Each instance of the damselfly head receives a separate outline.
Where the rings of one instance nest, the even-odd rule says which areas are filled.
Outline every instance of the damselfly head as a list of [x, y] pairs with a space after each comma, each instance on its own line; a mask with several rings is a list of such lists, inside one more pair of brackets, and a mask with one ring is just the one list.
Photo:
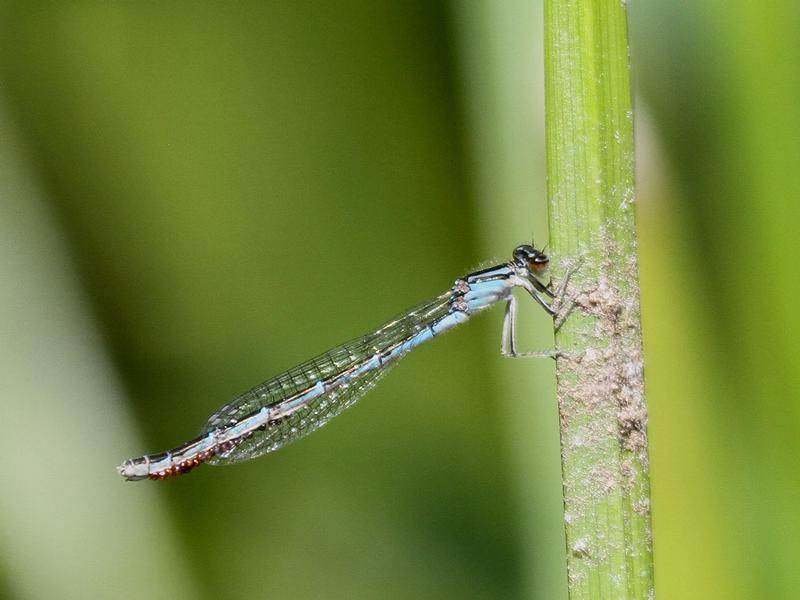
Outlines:
[[549, 258], [547, 255], [530, 245], [521, 245], [514, 249], [512, 256], [514, 264], [520, 267], [526, 268], [532, 273], [536, 275], [542, 274], [546, 271], [549, 264]]

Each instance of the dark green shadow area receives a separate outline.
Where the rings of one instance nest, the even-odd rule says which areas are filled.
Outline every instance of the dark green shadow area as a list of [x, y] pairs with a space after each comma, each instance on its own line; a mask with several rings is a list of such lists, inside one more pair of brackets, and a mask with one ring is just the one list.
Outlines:
[[[441, 291], [481, 259], [473, 251], [473, 221], [445, 3], [252, 3], [177, 4], [100, 3], [5, 6], [0, 14], [0, 74], [4, 95], [71, 251], [147, 444], [131, 453], [170, 447], [197, 433], [209, 413], [242, 390], [340, 342], [369, 330], [399, 311]], [[481, 368], [488, 355], [495, 359], [495, 330], [488, 350], [484, 320], [412, 356], [358, 407], [306, 441], [264, 460], [225, 468], [207, 468], [162, 486], [187, 559], [204, 597], [362, 598], [492, 598], [520, 596], [517, 547], [497, 415], [484, 407], [493, 390]]]

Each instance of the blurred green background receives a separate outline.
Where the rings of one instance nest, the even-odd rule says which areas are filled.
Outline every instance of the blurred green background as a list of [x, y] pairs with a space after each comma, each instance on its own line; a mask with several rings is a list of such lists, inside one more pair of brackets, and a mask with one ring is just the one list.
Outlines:
[[[0, 16], [0, 598], [564, 598], [565, 586], [557, 416], [549, 361], [508, 361], [499, 357], [500, 309], [413, 354], [356, 408], [306, 440], [262, 459], [159, 483], [123, 484], [113, 468], [126, 457], [173, 446], [196, 434], [211, 411], [243, 390], [448, 288], [454, 278], [488, 261], [501, 261], [521, 241], [545, 241], [541, 6], [524, 2], [372, 2], [2, 3]], [[641, 268], [650, 420], [656, 583], [659, 598], [795, 598], [800, 596], [800, 400], [798, 285], [800, 98], [800, 9], [788, 0], [689, 3], [649, 0], [629, 3], [637, 126]], [[547, 319], [525, 304], [523, 346], [541, 349], [551, 345]]]

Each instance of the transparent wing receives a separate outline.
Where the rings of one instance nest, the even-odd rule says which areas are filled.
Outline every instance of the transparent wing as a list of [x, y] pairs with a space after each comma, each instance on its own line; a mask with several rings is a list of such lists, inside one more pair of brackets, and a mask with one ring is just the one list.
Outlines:
[[369, 372], [345, 386], [341, 386], [326, 394], [321, 395], [294, 413], [276, 422], [272, 422], [264, 429], [256, 432], [228, 452], [219, 454], [208, 461], [209, 464], [218, 465], [229, 464], [258, 457], [278, 449], [309, 434], [325, 425], [333, 418], [355, 403], [364, 395], [390, 370], [391, 366]]
[[[287, 371], [246, 392], [221, 408], [211, 416], [204, 429], [203, 434], [231, 426], [267, 407], [273, 407], [314, 387], [320, 381], [326, 384], [333, 381], [342, 381], [339, 385], [312, 399], [289, 415], [260, 429], [226, 453], [220, 453], [210, 460], [209, 464], [227, 464], [257, 457], [277, 449], [323, 426], [332, 418], [353, 404], [375, 385], [401, 355], [389, 352], [448, 314], [452, 295], [449, 290], [437, 298], [406, 311], [375, 331], [350, 341]], [[359, 376], [350, 378], [341, 376], [374, 358], [377, 352], [386, 356], [380, 367], [365, 371]]]

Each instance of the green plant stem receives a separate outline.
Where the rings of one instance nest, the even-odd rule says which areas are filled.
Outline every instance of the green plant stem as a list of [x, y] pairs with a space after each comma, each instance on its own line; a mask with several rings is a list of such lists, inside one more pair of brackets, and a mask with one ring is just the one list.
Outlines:
[[571, 307], [571, 312], [556, 333], [556, 346], [563, 352], [557, 361], [569, 598], [649, 599], [654, 597], [647, 441], [647, 411], [645, 406], [634, 205], [634, 151], [626, 8], [620, 0], [545, 0], [545, 68], [547, 163], [551, 253], [559, 259], [553, 274], [557, 284], [573, 268], [561, 316]]

